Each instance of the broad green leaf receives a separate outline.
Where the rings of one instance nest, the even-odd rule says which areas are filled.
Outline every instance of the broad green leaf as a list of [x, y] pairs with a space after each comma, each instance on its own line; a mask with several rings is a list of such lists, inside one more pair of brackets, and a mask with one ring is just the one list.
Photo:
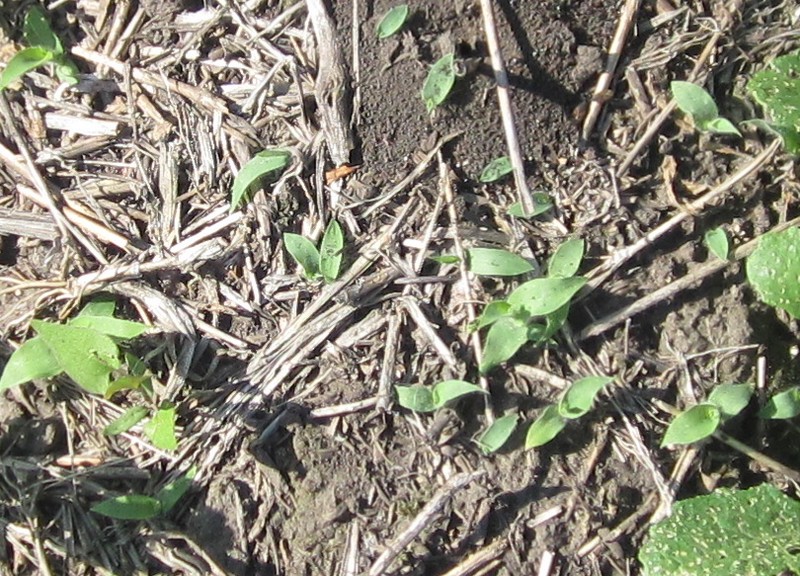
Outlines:
[[303, 268], [305, 276], [310, 279], [317, 277], [320, 272], [320, 255], [317, 249], [312, 242], [303, 236], [291, 233], [285, 233], [283, 237], [286, 249], [296, 262]]
[[62, 368], [57, 359], [52, 353], [42, 337], [38, 336], [27, 341], [14, 352], [6, 364], [0, 377], [0, 391], [37, 379], [53, 377], [62, 372]]
[[754, 74], [748, 83], [747, 90], [751, 95], [766, 111], [774, 125], [796, 132], [800, 127], [800, 50], [777, 58], [772, 61], [769, 68]]
[[144, 425], [143, 430], [145, 434], [151, 441], [154, 446], [162, 450], [171, 451], [176, 449], [178, 444], [175, 432], [176, 412], [174, 407], [167, 404], [157, 410], [152, 419]]
[[344, 236], [341, 228], [336, 220], [331, 220], [328, 225], [320, 245], [319, 256], [319, 270], [325, 280], [330, 283], [336, 280], [339, 275], [344, 245]]
[[78, 316], [101, 316], [112, 317], [115, 311], [116, 303], [114, 299], [110, 297], [100, 297], [85, 304], [84, 306], [78, 314]]
[[432, 400], [433, 404], [437, 409], [444, 407], [447, 403], [455, 400], [465, 395], [473, 393], [482, 393], [483, 389], [476, 385], [471, 383], [459, 380], [448, 380], [439, 383], [434, 386], [432, 392]]
[[395, 386], [398, 402], [403, 407], [418, 412], [434, 412], [437, 408], [434, 403], [432, 391], [429, 387], [423, 386]]
[[273, 177], [287, 167], [291, 160], [291, 152], [283, 149], [269, 149], [258, 153], [244, 165], [236, 176], [233, 182], [230, 211], [237, 209], [244, 199], [247, 191], [261, 179], [268, 176]]
[[534, 193], [532, 197], [534, 205], [533, 210], [530, 214], [525, 214], [521, 204], [517, 202], [511, 205], [508, 209], [508, 214], [514, 217], [525, 219], [536, 217], [550, 210], [553, 206], [553, 202], [550, 196], [544, 193]]
[[144, 495], [134, 494], [109, 499], [92, 506], [91, 511], [111, 518], [122, 520], [144, 520], [152, 518], [161, 513], [161, 504], [157, 499]]
[[566, 278], [575, 276], [580, 266], [584, 254], [585, 244], [583, 240], [578, 238], [574, 238], [561, 243], [550, 259], [548, 267], [548, 276]]
[[796, 154], [800, 153], [800, 131], [793, 127], [782, 126], [765, 121], [761, 119], [750, 119], [741, 123], [750, 125], [769, 134], [780, 137], [786, 150], [792, 154]]
[[753, 390], [752, 384], [744, 384], [723, 384], [716, 387], [711, 393], [708, 398], [708, 402], [718, 407], [723, 417], [728, 418], [735, 416], [749, 404]]
[[454, 264], [460, 262], [460, 258], [455, 255], [444, 254], [444, 255], [435, 256], [431, 256], [429, 259], [441, 264]]
[[93, 316], [82, 314], [69, 321], [69, 326], [87, 328], [115, 338], [126, 340], [134, 338], [148, 331], [150, 327], [142, 323], [106, 316]]
[[55, 57], [54, 61], [56, 74], [60, 81], [73, 85], [78, 83], [80, 79], [79, 77], [80, 71], [74, 62], [62, 55]]
[[121, 434], [131, 429], [149, 414], [149, 409], [143, 406], [132, 406], [121, 415], [104, 428], [103, 433], [109, 436], [113, 436]]
[[516, 428], [518, 420], [518, 416], [514, 414], [510, 414], [497, 419], [480, 435], [476, 442], [484, 454], [489, 454], [494, 452], [501, 448], [508, 440], [511, 436]]
[[491, 161], [483, 170], [478, 180], [483, 183], [489, 183], [494, 182], [507, 175], [513, 172], [513, 168], [509, 156], [502, 156]]
[[746, 263], [746, 270], [748, 279], [755, 289], [760, 299], [768, 304], [785, 310], [795, 318], [800, 318], [800, 283], [797, 279], [800, 275], [800, 229], [792, 227], [783, 231], [764, 235], [760, 239], [757, 247]]
[[701, 124], [699, 127], [703, 130], [717, 134], [734, 135], [741, 137], [741, 134], [737, 127], [729, 120], [723, 117], [717, 117]]
[[607, 384], [614, 380], [606, 376], [588, 376], [573, 382], [563, 395], [558, 405], [558, 411], [561, 416], [567, 419], [575, 419], [580, 417], [587, 413], [592, 407], [596, 396]]
[[702, 87], [690, 82], [680, 81], [673, 81], [671, 84], [671, 90], [674, 98], [679, 109], [686, 114], [691, 115], [696, 125], [700, 125], [718, 117], [718, 108], [711, 95]]
[[494, 276], [512, 276], [526, 273], [533, 270], [533, 266], [523, 258], [518, 255], [503, 249], [487, 248], [476, 247], [467, 250], [467, 261], [469, 270], [475, 274], [479, 275]]
[[510, 305], [504, 301], [499, 300], [488, 303], [481, 314], [469, 327], [470, 331], [474, 331], [479, 330], [494, 323], [501, 318], [508, 315], [510, 311]]
[[796, 547], [800, 539], [800, 503], [767, 484], [746, 490], [715, 489], [713, 493], [680, 501], [674, 504], [671, 516], [650, 528], [649, 534], [638, 555], [644, 574], [666, 576], [774, 576], [800, 573], [800, 560]]
[[172, 482], [163, 487], [156, 495], [156, 499], [160, 502], [162, 515], [170, 512], [191, 486], [196, 473], [196, 467], [192, 467], [186, 474], [179, 477]]
[[517, 352], [528, 340], [528, 328], [527, 324], [511, 316], [502, 316], [491, 325], [484, 344], [483, 355], [479, 370], [481, 374], [486, 374], [494, 368], [514, 356]]
[[110, 337], [90, 329], [33, 320], [30, 324], [42, 338], [61, 367], [76, 383], [90, 393], [104, 394], [108, 386], [110, 372], [120, 367], [119, 353], [117, 345]]
[[150, 384], [151, 378], [150, 376], [145, 374], [141, 375], [136, 375], [131, 374], [122, 376], [110, 382], [104, 396], [109, 399], [118, 392], [125, 390], [137, 390]]
[[582, 277], [571, 277], [569, 278], [537, 278], [524, 283], [515, 289], [509, 296], [507, 301], [512, 307], [523, 311], [530, 316], [540, 316], [548, 314], [557, 310], [569, 302], [572, 298], [586, 283], [586, 279]]
[[63, 52], [63, 48], [59, 39], [51, 28], [49, 23], [43, 10], [37, 6], [32, 6], [27, 13], [23, 25], [23, 33], [26, 43], [32, 47], [39, 47], [51, 52], [55, 55], [59, 55]]
[[377, 35], [379, 39], [384, 39], [394, 34], [400, 30], [408, 17], [409, 12], [409, 8], [407, 4], [403, 4], [394, 7], [387, 11], [377, 27]]
[[559, 413], [557, 405], [549, 405], [543, 412], [531, 425], [528, 430], [526, 437], [525, 448], [528, 449], [538, 447], [548, 443], [556, 437], [566, 425], [567, 421]]
[[450, 53], [439, 59], [433, 66], [429, 72], [424, 83], [422, 91], [422, 98], [427, 108], [428, 112], [432, 112], [436, 107], [443, 103], [453, 88], [455, 81], [455, 73], [453, 67], [454, 55]]
[[772, 396], [764, 406], [759, 413], [759, 417], [767, 419], [790, 419], [800, 415], [800, 387], [795, 386]]
[[19, 51], [8, 63], [0, 75], [0, 90], [2, 90], [29, 71], [50, 62], [53, 58], [53, 53], [45, 49], [38, 47], [30, 47]]
[[721, 418], [721, 413], [717, 406], [707, 403], [703, 403], [694, 406], [676, 416], [668, 427], [661, 444], [661, 447], [672, 444], [684, 445], [690, 444], [711, 436], [718, 428]]
[[706, 232], [704, 236], [704, 240], [710, 252], [711, 252], [721, 260], [726, 260], [729, 252], [729, 241], [726, 233], [723, 228], [716, 228]]

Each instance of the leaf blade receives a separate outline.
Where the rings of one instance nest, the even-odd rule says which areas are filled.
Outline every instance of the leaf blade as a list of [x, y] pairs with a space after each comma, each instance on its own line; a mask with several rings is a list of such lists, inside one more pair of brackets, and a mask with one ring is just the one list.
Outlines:
[[407, 4], [402, 4], [392, 8], [387, 11], [379, 23], [376, 29], [378, 39], [384, 39], [389, 37], [396, 33], [402, 28], [406, 21], [409, 13], [409, 8]]
[[231, 212], [237, 209], [244, 199], [248, 190], [264, 177], [271, 176], [283, 171], [289, 164], [292, 156], [290, 151], [283, 149], [277, 148], [275, 149], [268, 149], [258, 153], [244, 165], [234, 179], [231, 195]]
[[533, 270], [533, 266], [526, 260], [520, 256], [504, 249], [475, 247], [466, 250], [467, 258], [468, 268], [473, 274], [488, 276], [513, 276], [523, 274]]
[[341, 227], [336, 220], [332, 219], [328, 225], [320, 245], [319, 254], [319, 270], [326, 282], [333, 282], [338, 278], [342, 259], [342, 253], [344, 246], [344, 236]]
[[451, 91], [455, 83], [455, 74], [453, 66], [454, 58], [454, 53], [449, 53], [438, 60], [431, 68], [425, 80], [422, 90], [422, 99], [429, 113], [444, 102]]

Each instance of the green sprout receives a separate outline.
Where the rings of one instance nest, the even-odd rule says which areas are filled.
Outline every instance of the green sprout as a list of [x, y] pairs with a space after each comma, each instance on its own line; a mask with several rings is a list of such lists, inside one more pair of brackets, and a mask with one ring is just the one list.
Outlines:
[[707, 401], [696, 405], [678, 414], [669, 425], [660, 446], [673, 445], [683, 445], [697, 442], [713, 435], [724, 422], [740, 413], [749, 403], [753, 389], [751, 384], [723, 384], [716, 387], [709, 396]]
[[432, 112], [435, 108], [442, 104], [451, 91], [455, 83], [454, 54], [450, 53], [439, 59], [433, 66], [429, 72], [424, 83], [422, 91], [422, 98], [427, 108], [428, 112]]
[[704, 235], [704, 241], [710, 252], [720, 259], [725, 261], [728, 257], [729, 251], [729, 240], [727, 234], [723, 228], [716, 228], [708, 231]]
[[484, 392], [478, 385], [459, 380], [447, 380], [436, 384], [432, 387], [419, 385], [415, 386], [395, 386], [398, 403], [403, 407], [418, 412], [432, 412], [444, 407], [449, 403], [469, 394]]
[[335, 281], [339, 277], [344, 243], [344, 237], [341, 227], [335, 220], [331, 220], [327, 227], [319, 249], [309, 240], [301, 235], [290, 233], [284, 233], [284, 243], [288, 252], [292, 257], [303, 269], [305, 276], [311, 280], [321, 277], [328, 283]]
[[258, 153], [246, 163], [235, 177], [232, 188], [230, 211], [236, 210], [245, 199], [249, 190], [264, 178], [274, 178], [288, 166], [292, 157], [291, 152], [285, 149], [277, 148], [268, 149]]
[[377, 27], [377, 35], [379, 39], [384, 39], [393, 35], [399, 31], [405, 23], [409, 14], [409, 8], [407, 4], [403, 4], [394, 7], [387, 11]]
[[120, 520], [145, 520], [168, 514], [189, 489], [196, 474], [196, 469], [192, 468], [185, 474], [164, 486], [153, 496], [138, 494], [125, 495], [107, 499], [93, 506], [90, 511], [104, 516]]
[[513, 172], [513, 168], [509, 156], [503, 156], [493, 160], [484, 168], [479, 177], [479, 181], [482, 183], [489, 183], [494, 182]]
[[690, 82], [680, 81], [672, 81], [671, 90], [677, 106], [683, 113], [691, 116], [696, 127], [700, 130], [721, 134], [725, 134], [741, 136], [741, 134], [731, 121], [719, 115], [718, 108], [712, 96], [703, 88]]

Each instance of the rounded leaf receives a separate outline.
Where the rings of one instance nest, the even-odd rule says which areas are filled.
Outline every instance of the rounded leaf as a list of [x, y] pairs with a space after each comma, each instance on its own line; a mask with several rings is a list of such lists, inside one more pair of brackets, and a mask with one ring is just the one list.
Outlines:
[[432, 396], [433, 405], [437, 408], [441, 408], [450, 402], [469, 394], [476, 393], [482, 393], [484, 389], [474, 384], [459, 380], [448, 380], [438, 383], [433, 387]]
[[467, 257], [468, 269], [475, 274], [489, 276], [512, 276], [526, 273], [533, 270], [533, 266], [526, 260], [520, 256], [504, 249], [488, 248], [475, 247], [467, 250]]
[[144, 425], [143, 430], [155, 447], [162, 450], [171, 451], [176, 449], [178, 445], [177, 438], [175, 432], [175, 425], [177, 416], [174, 406], [167, 405], [158, 409], [152, 419]]
[[508, 209], [508, 214], [516, 218], [527, 219], [535, 217], [544, 213], [551, 209], [553, 206], [552, 198], [547, 194], [543, 193], [532, 193], [533, 207], [533, 211], [529, 214], [525, 214], [521, 204], [518, 202], [511, 205]]
[[479, 330], [494, 323], [502, 317], [509, 315], [510, 309], [510, 305], [506, 302], [501, 300], [497, 300], [486, 305], [481, 314], [474, 322], [470, 324], [470, 331]]
[[696, 125], [702, 124], [715, 118], [718, 116], [718, 108], [711, 95], [702, 87], [690, 82], [680, 81], [673, 81], [670, 86], [673, 96], [679, 109], [686, 114], [691, 115]]
[[482, 360], [479, 368], [480, 374], [486, 374], [497, 366], [514, 356], [522, 345], [528, 341], [528, 328], [527, 324], [511, 316], [501, 316], [490, 326], [484, 346]]
[[422, 98], [429, 113], [446, 99], [453, 87], [455, 82], [455, 74], [453, 66], [454, 56], [451, 52], [439, 59], [433, 66], [429, 72], [424, 83], [422, 91]]
[[407, 4], [403, 4], [394, 7], [387, 11], [377, 27], [377, 35], [379, 39], [384, 39], [394, 34], [400, 30], [408, 17], [409, 12], [409, 8]]
[[604, 386], [613, 381], [613, 378], [605, 376], [588, 376], [573, 382], [569, 388], [565, 391], [558, 405], [559, 414], [565, 418], [570, 419], [575, 419], [580, 417], [587, 413], [592, 407], [596, 396]]
[[312, 242], [303, 236], [291, 233], [285, 233], [283, 237], [285, 247], [294, 260], [303, 268], [305, 276], [310, 279], [317, 277], [320, 272], [320, 255], [317, 249]]
[[432, 412], [436, 410], [431, 389], [425, 386], [395, 386], [397, 396], [398, 404], [403, 407], [418, 412]]
[[772, 396], [759, 413], [759, 417], [767, 419], [790, 419], [800, 415], [800, 387], [795, 386]]
[[729, 242], [727, 234], [723, 228], [716, 228], [706, 232], [704, 236], [704, 241], [710, 252], [722, 260], [726, 260], [728, 258], [729, 248]]
[[533, 423], [529, 428], [526, 437], [525, 447], [528, 449], [541, 446], [549, 442], [556, 437], [561, 430], [565, 427], [567, 421], [559, 413], [557, 406], [550, 404], [544, 411]]
[[723, 384], [716, 387], [711, 393], [708, 398], [708, 402], [717, 406], [724, 417], [729, 418], [739, 414], [749, 403], [752, 395], [753, 387], [751, 384]]
[[502, 156], [491, 161], [483, 170], [478, 180], [483, 183], [489, 183], [494, 182], [507, 175], [513, 172], [513, 167], [510, 158], [507, 156]]
[[524, 283], [515, 289], [509, 296], [507, 300], [512, 308], [521, 310], [529, 316], [541, 316], [546, 315], [557, 310], [569, 302], [572, 298], [586, 283], [586, 279], [582, 277], [557, 278], [537, 278]]
[[681, 445], [690, 444], [711, 436], [719, 426], [721, 415], [720, 411], [714, 404], [703, 403], [694, 406], [675, 417], [668, 427], [661, 444], [661, 447], [672, 444]]
[[792, 227], [783, 231], [764, 235], [760, 239], [757, 247], [751, 256], [747, 259], [746, 268], [748, 279], [755, 289], [760, 299], [768, 304], [785, 310], [795, 318], [800, 317], [800, 229]]
[[561, 243], [550, 259], [548, 267], [548, 276], [565, 278], [574, 276], [578, 270], [584, 254], [585, 247], [585, 243], [582, 239], [574, 238]]
[[731, 121], [723, 117], [718, 117], [705, 122], [701, 126], [702, 129], [716, 134], [733, 135], [741, 137], [741, 133]]
[[243, 201], [248, 190], [262, 178], [266, 176], [273, 176], [287, 167], [291, 160], [291, 152], [283, 149], [269, 149], [258, 153], [242, 167], [233, 182], [231, 200], [231, 211], [235, 210]]
[[514, 414], [510, 414], [502, 417], [494, 421], [492, 425], [482, 433], [476, 441], [484, 454], [492, 453], [500, 449], [508, 440], [516, 428], [518, 420], [518, 416]]

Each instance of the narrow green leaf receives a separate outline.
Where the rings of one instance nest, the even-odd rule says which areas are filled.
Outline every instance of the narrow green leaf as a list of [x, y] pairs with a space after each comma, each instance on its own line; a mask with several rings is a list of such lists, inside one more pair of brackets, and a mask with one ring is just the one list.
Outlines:
[[702, 87], [690, 82], [680, 81], [673, 81], [671, 84], [671, 90], [674, 98], [679, 109], [686, 114], [691, 115], [696, 125], [702, 124], [718, 117], [718, 108], [711, 95]]
[[432, 391], [429, 387], [421, 386], [395, 386], [398, 402], [403, 407], [418, 412], [433, 412], [437, 408], [434, 403]]
[[150, 384], [151, 378], [150, 376], [145, 374], [141, 375], [136, 375], [130, 374], [118, 378], [110, 382], [104, 396], [109, 399], [118, 392], [125, 390], [137, 390]]
[[303, 268], [305, 276], [310, 279], [317, 277], [320, 272], [320, 255], [317, 249], [312, 242], [303, 236], [291, 233], [285, 233], [283, 238], [286, 249], [296, 262]]
[[735, 135], [741, 137], [741, 134], [737, 127], [729, 120], [723, 117], [717, 117], [703, 123], [699, 127], [702, 129], [712, 133], [728, 135]]
[[149, 409], [143, 406], [132, 406], [121, 415], [104, 428], [103, 433], [109, 436], [113, 436], [121, 434], [131, 429], [149, 414]]
[[526, 273], [533, 270], [533, 266], [523, 258], [518, 255], [503, 249], [487, 248], [476, 247], [467, 250], [467, 261], [469, 270], [475, 274], [479, 275], [494, 276], [512, 276]]
[[432, 400], [433, 404], [437, 409], [443, 407], [449, 402], [453, 401], [465, 395], [473, 393], [481, 393], [484, 391], [479, 386], [460, 380], [448, 380], [439, 383], [434, 386], [432, 392]]
[[753, 392], [753, 385], [746, 383], [744, 384], [723, 384], [716, 387], [711, 393], [708, 398], [708, 402], [718, 407], [723, 417], [728, 418], [735, 416], [741, 412], [749, 403]]
[[511, 307], [519, 309], [531, 316], [540, 316], [548, 314], [557, 310], [569, 302], [572, 298], [586, 283], [586, 279], [582, 277], [559, 278], [537, 278], [524, 283], [515, 289], [509, 296], [507, 300]]
[[157, 499], [144, 495], [134, 494], [109, 499], [92, 506], [91, 511], [111, 518], [122, 520], [144, 520], [152, 518], [160, 514], [161, 510], [161, 504]]
[[77, 316], [93, 316], [97, 317], [102, 316], [111, 317], [114, 315], [116, 304], [115, 300], [109, 296], [103, 296], [86, 303]]
[[0, 75], [0, 90], [2, 90], [29, 71], [50, 62], [53, 58], [53, 53], [41, 47], [30, 47], [19, 51], [8, 63]]
[[484, 344], [483, 357], [479, 368], [480, 374], [486, 374], [494, 368], [513, 357], [517, 352], [528, 340], [528, 328], [527, 324], [511, 316], [501, 316], [491, 326]]
[[144, 425], [143, 430], [145, 434], [151, 441], [155, 447], [162, 450], [171, 451], [176, 449], [178, 444], [175, 432], [175, 424], [177, 417], [175, 407], [165, 404], [163, 407], [159, 408], [151, 420]]
[[489, 303], [484, 309], [479, 317], [469, 326], [470, 332], [479, 330], [494, 323], [501, 318], [509, 314], [510, 306], [507, 302], [498, 300]]
[[40, 335], [25, 342], [11, 356], [6, 364], [0, 377], [0, 391], [28, 382], [32, 380], [52, 377], [62, 372], [62, 367]]
[[567, 421], [559, 413], [557, 405], [549, 405], [543, 412], [531, 425], [528, 430], [526, 437], [525, 448], [528, 449], [538, 447], [548, 443], [556, 437], [566, 425]]
[[189, 489], [196, 474], [196, 467], [192, 467], [186, 474], [179, 477], [165, 486], [157, 493], [156, 498], [160, 503], [161, 507], [161, 513], [165, 514], [169, 513], [183, 496]]
[[450, 53], [439, 59], [433, 66], [429, 72], [424, 83], [422, 91], [422, 98], [429, 113], [431, 111], [444, 102], [455, 84], [455, 73], [453, 67], [454, 55]]
[[719, 426], [721, 418], [720, 410], [712, 404], [703, 403], [694, 406], [675, 417], [668, 427], [661, 444], [661, 447], [672, 444], [682, 445], [690, 444], [711, 436]]
[[80, 386], [90, 393], [104, 394], [108, 386], [110, 372], [120, 367], [119, 353], [117, 345], [110, 337], [90, 329], [33, 320], [30, 324], [42, 338], [64, 372]]
[[553, 206], [553, 202], [550, 196], [544, 193], [533, 193], [532, 198], [534, 203], [533, 210], [530, 214], [525, 214], [521, 204], [517, 203], [512, 204], [508, 209], [508, 214], [516, 218], [527, 219], [538, 216], [550, 210]]
[[81, 314], [68, 322], [69, 326], [87, 328], [115, 338], [126, 340], [134, 338], [148, 331], [150, 327], [142, 323], [106, 316], [92, 316], [85, 314]]
[[609, 383], [613, 381], [613, 378], [605, 376], [588, 376], [573, 382], [570, 387], [566, 390], [558, 404], [558, 411], [561, 416], [567, 419], [576, 419], [586, 414], [592, 407], [597, 394]]
[[759, 417], [766, 419], [790, 419], [800, 415], [800, 387], [795, 386], [772, 396], [764, 406], [759, 413]]
[[580, 266], [584, 254], [585, 244], [583, 240], [578, 238], [574, 238], [561, 243], [550, 259], [548, 267], [548, 276], [566, 278], [575, 276]]
[[319, 270], [326, 282], [334, 282], [339, 276], [343, 250], [344, 246], [344, 236], [341, 228], [336, 220], [331, 220], [328, 225], [320, 245], [319, 256]]
[[444, 254], [442, 255], [429, 257], [429, 259], [438, 263], [443, 264], [455, 264], [460, 262], [460, 258], [455, 255]]
[[513, 172], [513, 168], [509, 156], [502, 156], [491, 161], [483, 170], [478, 180], [483, 183], [489, 183], [494, 182]]
[[387, 11], [381, 20], [377, 27], [377, 35], [379, 39], [384, 39], [391, 36], [399, 31], [405, 23], [409, 13], [409, 8], [407, 4], [403, 4], [394, 7]]
[[232, 187], [231, 206], [231, 211], [237, 209], [244, 199], [248, 190], [260, 180], [268, 176], [273, 177], [287, 167], [291, 160], [291, 152], [283, 149], [268, 149], [256, 154], [253, 158], [244, 165], [236, 176]]
[[726, 233], [723, 228], [716, 228], [706, 232], [704, 236], [704, 240], [709, 250], [716, 256], [722, 260], [726, 260], [729, 252], [729, 241]]
[[52, 30], [44, 12], [39, 6], [32, 6], [27, 13], [23, 25], [23, 33], [26, 43], [32, 47], [39, 47], [51, 52], [55, 55], [60, 55], [64, 50], [58, 37]]
[[476, 442], [485, 455], [498, 451], [506, 443], [513, 433], [516, 428], [518, 420], [518, 415], [510, 414], [497, 419], [479, 437]]

